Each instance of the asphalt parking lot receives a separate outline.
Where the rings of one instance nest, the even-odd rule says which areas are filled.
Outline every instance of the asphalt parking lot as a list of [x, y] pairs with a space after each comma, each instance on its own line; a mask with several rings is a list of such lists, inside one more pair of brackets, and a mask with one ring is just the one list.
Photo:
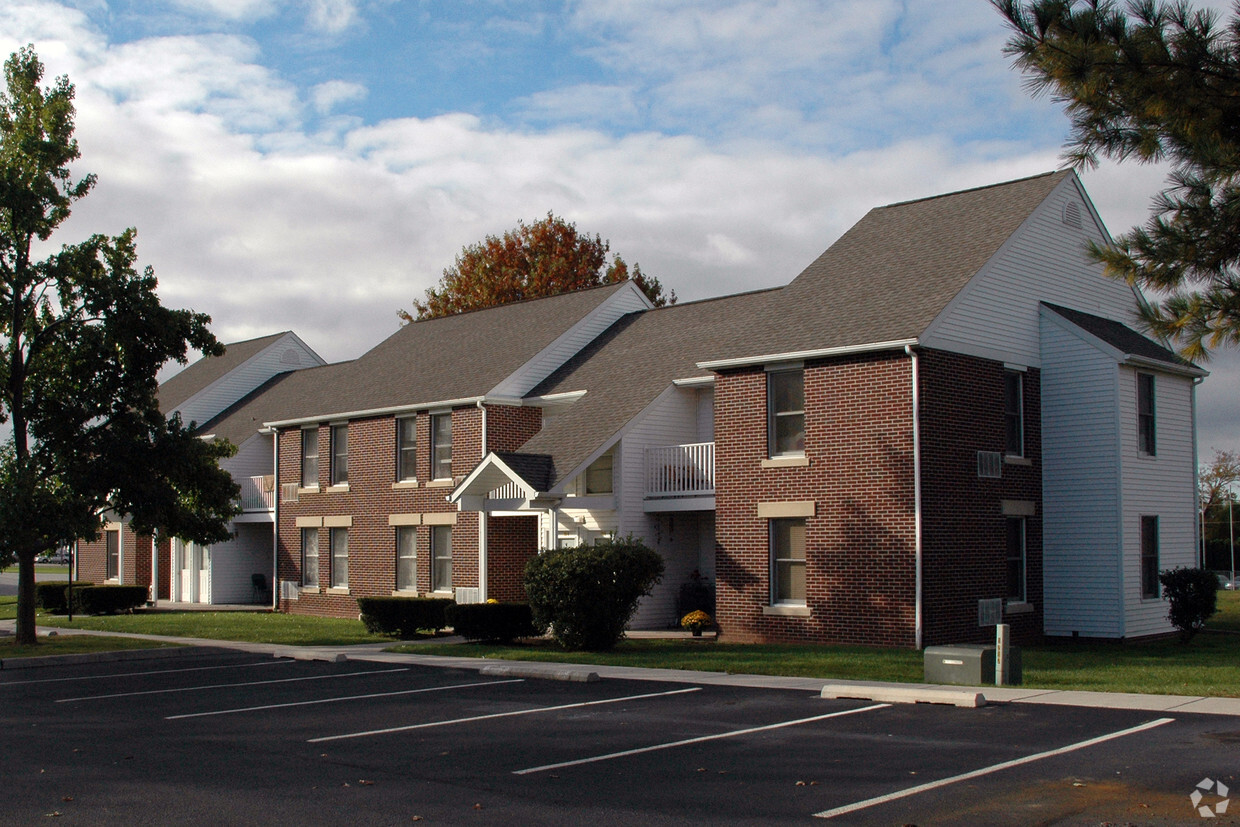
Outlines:
[[[593, 684], [490, 676], [473, 671], [357, 661], [326, 663], [202, 649], [157, 659], [0, 671], [0, 703], [6, 723], [0, 754], [0, 819], [3, 823], [126, 824], [333, 824], [484, 823], [559, 824], [841, 823], [908, 824], [1203, 824], [1189, 796], [1205, 778], [1226, 785], [1203, 790], [1199, 805], [1218, 810], [1240, 773], [1240, 721], [1234, 717], [1001, 704], [977, 709], [822, 699], [812, 692], [606, 679]], [[1205, 824], [1234, 823], [1235, 815], [1224, 811]]]

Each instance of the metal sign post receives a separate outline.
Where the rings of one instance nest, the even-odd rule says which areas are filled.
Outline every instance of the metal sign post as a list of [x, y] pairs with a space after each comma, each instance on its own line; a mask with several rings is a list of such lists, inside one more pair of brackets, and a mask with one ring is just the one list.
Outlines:
[[1010, 628], [1009, 624], [1001, 623], [996, 625], [996, 647], [995, 656], [996, 660], [995, 671], [996, 686], [1008, 685], [1010, 668], [1009, 633]]

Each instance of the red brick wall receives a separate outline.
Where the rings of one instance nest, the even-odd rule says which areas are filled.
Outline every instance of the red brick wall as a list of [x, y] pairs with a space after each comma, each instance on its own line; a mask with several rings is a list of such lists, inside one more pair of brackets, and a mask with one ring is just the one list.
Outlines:
[[[296, 517], [353, 517], [349, 533], [349, 593], [329, 595], [330, 577], [329, 528], [319, 528], [320, 595], [303, 592], [298, 601], [282, 601], [281, 608], [290, 612], [357, 617], [357, 597], [390, 595], [395, 588], [396, 530], [387, 523], [390, 514], [446, 512], [456, 514], [457, 522], [453, 529], [453, 586], [478, 587], [478, 513], [460, 513], [445, 501], [452, 486], [430, 483], [430, 419], [427, 413], [417, 414], [418, 486], [396, 488], [396, 420], [390, 416], [350, 421], [349, 426], [349, 483], [347, 491], [329, 491], [329, 426], [319, 427], [319, 492], [302, 492], [297, 503], [281, 502], [279, 508], [277, 580], [301, 581], [301, 534]], [[475, 407], [461, 407], [452, 411], [453, 438], [452, 471], [458, 481], [481, 461], [481, 412]], [[291, 429], [279, 433], [279, 475], [281, 484], [300, 482], [300, 429]], [[430, 527], [417, 528], [417, 580], [420, 593], [430, 590]]]
[[487, 451], [516, 451], [542, 428], [542, 409], [535, 407], [528, 407], [487, 405]]
[[[121, 582], [127, 585], [145, 585], [149, 587], [151, 582], [151, 538], [147, 536], [136, 536], [126, 523], [121, 529]], [[106, 543], [102, 530], [97, 540], [91, 541], [79, 540], [76, 557], [78, 579], [97, 584], [106, 583]], [[168, 599], [171, 573], [171, 564], [169, 554], [169, 543], [165, 540], [160, 542], [159, 559], [160, 572], [159, 599]]]
[[1040, 441], [1040, 371], [1030, 368], [1023, 384], [1026, 464], [1004, 463], [1000, 479], [979, 479], [977, 471], [977, 451], [1002, 451], [1005, 444], [1003, 408], [1004, 364], [935, 350], [921, 353], [922, 474], [923, 486], [924, 642], [928, 645], [956, 642], [993, 640], [995, 630], [978, 626], [978, 600], [1006, 596], [1006, 539], [1002, 500], [1034, 501], [1037, 513], [1026, 519], [1026, 600], [1036, 610], [1031, 613], [1005, 616], [1017, 641], [1031, 642], [1040, 638], [1042, 626], [1041, 454]]
[[538, 553], [538, 518], [534, 516], [526, 517], [488, 517], [487, 531], [488, 597], [504, 602], [524, 602], [526, 598], [523, 586], [523, 574], [526, 564]]
[[[911, 379], [906, 355], [877, 354], [806, 364], [805, 372], [807, 468], [761, 468], [767, 454], [766, 374], [758, 368], [719, 375], [715, 391], [717, 583], [717, 615], [724, 634], [731, 639], [802, 642], [830, 642], [912, 646], [914, 642], [914, 503], [912, 477]], [[763, 615], [762, 608], [770, 603], [768, 521], [757, 516], [758, 502], [815, 501], [815, 516], [807, 518], [807, 618]]]
[[[805, 367], [807, 467], [761, 468], [766, 454], [766, 374], [759, 368], [720, 373], [715, 388], [717, 589], [717, 616], [724, 634], [735, 640], [827, 642], [915, 646], [915, 512], [913, 474], [911, 360], [900, 352], [809, 362]], [[1040, 402], [1037, 370], [1029, 371], [1024, 386], [1027, 464], [1004, 466], [1002, 480], [977, 479], [977, 450], [1003, 450], [1003, 364], [935, 351], [920, 352], [920, 372], [923, 505], [923, 645], [991, 638], [994, 630], [977, 627], [977, 599], [1003, 596], [1006, 583], [1004, 499], [1034, 501], [1040, 516]], [[768, 521], [757, 516], [758, 502], [814, 501], [815, 516], [807, 518], [807, 618], [763, 615], [770, 593]], [[1038, 637], [1041, 627], [1041, 516], [1027, 518], [1027, 598], [1037, 611], [1005, 618], [1021, 641]]]

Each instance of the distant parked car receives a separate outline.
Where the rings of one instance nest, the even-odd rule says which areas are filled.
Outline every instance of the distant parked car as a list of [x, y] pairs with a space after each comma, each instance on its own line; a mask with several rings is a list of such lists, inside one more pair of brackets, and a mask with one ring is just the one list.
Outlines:
[[56, 565], [63, 565], [69, 563], [70, 556], [68, 548], [61, 548], [54, 551], [41, 555], [36, 561], [40, 563]]

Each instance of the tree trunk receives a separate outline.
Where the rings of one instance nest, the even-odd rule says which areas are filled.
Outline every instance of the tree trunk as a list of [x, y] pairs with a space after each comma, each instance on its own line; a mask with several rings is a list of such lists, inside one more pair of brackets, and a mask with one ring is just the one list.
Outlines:
[[36, 631], [35, 551], [22, 551], [17, 554], [19, 565], [18, 603], [16, 633], [16, 644], [21, 645], [33, 645], [38, 643]]

